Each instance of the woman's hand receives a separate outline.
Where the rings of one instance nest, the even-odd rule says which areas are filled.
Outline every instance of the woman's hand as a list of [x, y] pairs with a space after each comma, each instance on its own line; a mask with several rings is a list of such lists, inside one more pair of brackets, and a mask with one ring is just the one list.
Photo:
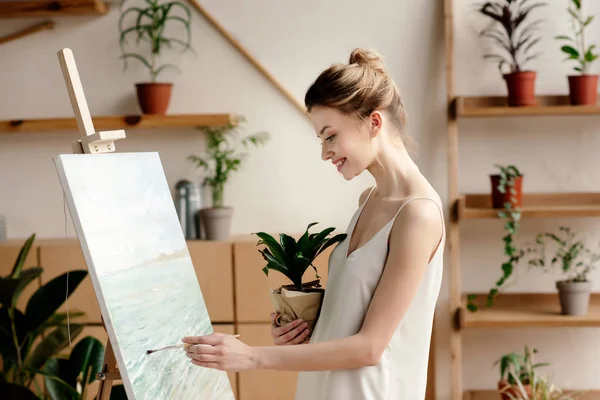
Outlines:
[[252, 347], [245, 344], [236, 338], [230, 335], [219, 333], [214, 333], [206, 336], [197, 336], [183, 337], [182, 342], [194, 345], [184, 347], [186, 356], [190, 358], [192, 363], [199, 366], [221, 370], [237, 372], [256, 368], [258, 364]]
[[296, 320], [281, 326], [276, 325], [275, 321], [278, 315], [277, 313], [271, 313], [271, 332], [275, 345], [291, 345], [309, 343], [311, 331], [308, 329], [307, 324], [300, 319]]

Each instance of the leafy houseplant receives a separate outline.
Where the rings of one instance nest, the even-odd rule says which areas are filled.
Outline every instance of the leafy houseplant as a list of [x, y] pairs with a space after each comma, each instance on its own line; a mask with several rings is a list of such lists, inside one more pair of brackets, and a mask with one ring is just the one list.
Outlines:
[[[498, 390], [503, 400], [522, 399], [532, 399], [539, 379], [536, 370], [541, 367], [550, 365], [547, 363], [534, 363], [534, 355], [538, 351], [535, 349], [531, 349], [526, 345], [523, 354], [512, 352], [504, 355], [493, 364], [499, 365], [500, 371], [500, 378], [498, 382]], [[525, 393], [526, 397], [522, 395]]]
[[[524, 254], [523, 250], [517, 249], [514, 245], [514, 237], [518, 231], [521, 217], [522, 191], [523, 173], [514, 165], [503, 166], [495, 164], [500, 171], [499, 173], [490, 175], [491, 185], [491, 192], [492, 208], [502, 210], [498, 212], [498, 216], [504, 220], [504, 229], [506, 232], [502, 239], [504, 244], [504, 254], [508, 257], [502, 264], [502, 275], [496, 282], [495, 286], [488, 292], [487, 307], [492, 307], [494, 299], [500, 289], [513, 272], [520, 259]], [[476, 296], [470, 294], [467, 298], [467, 309], [473, 312], [477, 310], [478, 306], [474, 303]]]
[[[122, 12], [119, 21], [120, 43], [125, 69], [127, 68], [127, 58], [133, 58], [141, 62], [149, 71], [150, 82], [141, 82], [136, 84], [138, 102], [144, 114], [165, 114], [169, 104], [173, 84], [166, 82], [157, 82], [157, 78], [166, 68], [171, 67], [178, 70], [176, 66], [172, 64], [158, 65], [158, 59], [165, 47], [172, 48], [173, 44], [181, 45], [184, 52], [191, 49], [191, 13], [189, 7], [183, 2], [176, 0], [160, 3], [159, 0], [145, 0], [146, 7], [133, 6]], [[135, 35], [137, 45], [142, 41], [146, 41], [149, 46], [149, 56], [147, 57], [141, 54], [125, 51], [126, 36], [131, 33]], [[186, 41], [164, 35], [168, 20], [182, 24], [187, 34]], [[134, 25], [124, 29], [123, 22], [126, 16], [131, 13], [136, 16]], [[178, 15], [172, 15], [177, 8], [181, 8], [185, 13], [185, 18]], [[121, 0], [121, 11], [124, 3], [128, 0]]]
[[595, 105], [597, 100], [598, 74], [589, 74], [589, 67], [591, 63], [595, 61], [598, 55], [593, 52], [596, 45], [592, 45], [586, 48], [586, 44], [584, 32], [585, 28], [594, 20], [594, 16], [584, 17], [580, 0], [572, 0], [568, 12], [571, 17], [571, 21], [575, 37], [573, 38], [563, 35], [555, 37], [556, 39], [568, 41], [560, 48], [567, 56], [566, 60], [573, 60], [578, 63], [574, 68], [577, 74], [568, 76], [570, 99], [571, 104], [576, 105], [588, 104]]
[[[238, 124], [230, 124], [220, 127], [206, 127], [202, 128], [206, 135], [207, 145], [206, 153], [204, 157], [193, 155], [187, 158], [208, 173], [203, 182], [203, 186], [211, 186], [212, 205], [200, 210], [201, 220], [204, 226], [208, 240], [226, 240], [230, 234], [231, 217], [233, 213], [233, 209], [224, 205], [224, 187], [233, 172], [238, 171], [248, 154], [247, 152], [236, 152], [236, 145], [240, 144], [246, 149], [251, 145], [258, 146], [267, 142], [269, 138], [268, 132], [259, 132], [245, 137], [238, 142]], [[239, 118], [237, 122], [242, 122], [245, 118]]]
[[0, 393], [10, 399], [46, 399], [43, 388], [39, 387], [37, 377], [43, 377], [46, 389], [52, 400], [73, 399], [87, 399], [86, 385], [94, 381], [96, 373], [100, 371], [104, 350], [103, 345], [96, 339], [90, 336], [83, 338], [73, 349], [68, 360], [58, 354], [69, 345], [69, 337], [76, 338], [82, 331], [85, 323], [67, 324], [67, 317], [74, 318], [82, 316], [82, 312], [61, 313], [56, 311], [65, 300], [65, 290], [70, 295], [88, 274], [85, 270], [74, 270], [58, 276], [36, 290], [29, 299], [23, 311], [16, 306], [24, 290], [44, 272], [41, 267], [23, 268], [35, 238], [32, 234], [25, 242], [9, 275], [0, 278], [0, 354], [2, 358], [0, 374]]
[[[501, 29], [494, 26], [481, 31], [480, 36], [491, 39], [500, 46], [501, 51], [497, 53], [485, 54], [484, 58], [496, 61], [499, 70], [507, 84], [509, 106], [528, 106], [536, 104], [535, 93], [535, 81], [537, 75], [535, 71], [524, 69], [526, 63], [538, 57], [541, 53], [529, 53], [541, 39], [535, 36], [535, 30], [542, 21], [537, 20], [527, 25], [534, 9], [545, 4], [540, 2], [532, 4], [527, 0], [495, 0], [493, 1], [484, 1], [479, 8], [479, 12], [500, 25]], [[508, 66], [508, 72], [503, 72], [503, 66]]]
[[[309, 233], [309, 229], [318, 223], [312, 222], [308, 226], [298, 241], [286, 234], [281, 233], [279, 242], [270, 235], [264, 232], [253, 233], [260, 238], [256, 245], [265, 245], [265, 249], [258, 249], [267, 263], [262, 270], [267, 277], [270, 270], [278, 271], [287, 277], [292, 283], [288, 285], [284, 285], [272, 291], [271, 296], [274, 305], [279, 316], [277, 323], [284, 324], [300, 318], [307, 322], [308, 328], [312, 330], [318, 316], [324, 293], [317, 270], [313, 263], [317, 256], [329, 247], [344, 240], [348, 236], [344, 233], [328, 237], [336, 228], [330, 227], [316, 233]], [[303, 276], [310, 266], [316, 271], [316, 280], [308, 282], [303, 282]]]
[[[594, 268], [594, 264], [600, 260], [600, 254], [591, 251], [582, 240], [578, 240], [570, 228], [561, 226], [558, 233], [541, 233], [536, 236], [537, 247], [527, 249], [527, 253], [536, 253], [540, 256], [529, 259], [528, 264], [533, 267], [554, 268], [556, 264], [560, 264], [560, 272], [566, 275], [565, 279], [557, 280], [556, 284], [559, 294], [562, 315], [583, 315], [587, 314], [591, 289], [591, 282], [588, 278], [589, 272]], [[556, 246], [555, 253], [548, 262], [547, 239]]]

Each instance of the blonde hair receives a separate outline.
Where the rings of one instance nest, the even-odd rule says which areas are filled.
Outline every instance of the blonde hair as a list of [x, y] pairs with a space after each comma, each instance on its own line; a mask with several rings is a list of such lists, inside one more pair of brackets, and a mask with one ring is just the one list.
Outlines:
[[388, 72], [382, 56], [374, 50], [356, 48], [351, 52], [348, 64], [334, 64], [322, 72], [307, 90], [304, 101], [308, 113], [316, 106], [330, 107], [361, 120], [368, 117], [373, 111], [380, 110], [386, 112], [401, 133], [401, 138], [406, 147], [408, 138], [404, 133], [406, 125], [406, 115], [397, 86]]

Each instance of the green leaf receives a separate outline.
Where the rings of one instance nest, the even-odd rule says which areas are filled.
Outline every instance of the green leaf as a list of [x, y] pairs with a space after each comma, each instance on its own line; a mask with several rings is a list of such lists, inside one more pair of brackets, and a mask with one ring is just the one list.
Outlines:
[[[88, 384], [93, 382], [97, 373], [101, 371], [103, 363], [105, 350], [103, 344], [97, 339], [91, 336], [88, 336], [79, 341], [79, 343], [72, 349], [69, 359], [71, 367], [76, 372], [77, 376], [81, 376], [81, 382]], [[88, 380], [83, 380], [86, 376]]]
[[43, 369], [39, 373], [44, 376], [44, 382], [50, 395], [53, 400], [79, 400], [81, 396], [79, 394], [76, 390], [76, 377], [74, 372], [70, 367], [68, 359], [50, 358], [45, 364]]
[[[9, 369], [6, 364], [11, 363], [17, 363], [18, 359], [17, 354], [17, 350], [14, 343], [10, 316], [7, 308], [2, 307], [0, 310], [0, 354], [5, 364], [5, 370]], [[16, 334], [18, 343], [21, 344], [24, 340], [27, 334], [25, 316], [17, 309], [12, 310]], [[28, 350], [28, 343], [25, 343], [21, 351], [21, 356], [24, 356]]]
[[72, 294], [87, 275], [87, 271], [83, 270], [72, 270], [64, 273], [56, 277], [41, 287], [32, 295], [27, 304], [25, 314], [30, 331], [36, 329], [49, 318], [53, 315], [58, 308], [65, 302], [66, 295], [71, 296]]
[[11, 269], [10, 278], [16, 279], [19, 278], [21, 272], [23, 268], [28, 255], [36, 236], [35, 234], [32, 234], [25, 242], [21, 248], [18, 256], [12, 270]]
[[560, 36], [555, 36], [555, 39], [558, 40], [567, 40], [573, 42], [573, 41], [570, 37], [563, 35], [558, 35]]
[[579, 57], [579, 53], [576, 49], [571, 46], [567, 45], [565, 45], [561, 47], [561, 50], [566, 53], [573, 57], [577, 58]]
[[[61, 326], [53, 330], [38, 344], [25, 361], [25, 365], [29, 367], [40, 369], [48, 359], [61, 351], [69, 345], [69, 334], [67, 326]], [[83, 331], [83, 325], [70, 324], [71, 341]]]
[[34, 267], [22, 271], [18, 274], [18, 278], [0, 278], [0, 304], [8, 308], [14, 308], [16, 305], [23, 290], [32, 282], [40, 276], [43, 271], [43, 269], [39, 267]]
[[279, 263], [285, 265], [286, 259], [286, 255], [283, 249], [279, 243], [270, 235], [264, 232], [258, 232], [254, 233], [262, 240], [258, 244], [265, 244], [268, 248], [273, 256], [277, 261]]

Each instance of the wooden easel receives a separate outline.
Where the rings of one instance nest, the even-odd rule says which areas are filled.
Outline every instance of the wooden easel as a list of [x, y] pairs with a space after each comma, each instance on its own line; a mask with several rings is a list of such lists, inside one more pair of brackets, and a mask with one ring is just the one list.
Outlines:
[[[67, 48], [58, 51], [58, 57], [63, 75], [79, 130], [82, 138], [71, 143], [73, 154], [92, 154], [111, 153], [115, 151], [114, 141], [126, 138], [124, 130], [97, 132], [95, 131], [77, 69], [72, 51]], [[111, 392], [113, 381], [121, 379], [115, 355], [109, 338], [106, 344], [104, 360], [102, 370], [96, 377], [100, 382], [97, 400], [109, 400]], [[106, 330], [103, 318], [102, 319], [103, 325]]]

